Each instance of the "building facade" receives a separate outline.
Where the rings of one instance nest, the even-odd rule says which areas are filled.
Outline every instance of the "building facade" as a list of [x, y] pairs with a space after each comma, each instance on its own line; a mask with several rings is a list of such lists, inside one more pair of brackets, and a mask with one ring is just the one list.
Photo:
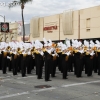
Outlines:
[[17, 29], [18, 25], [16, 21], [15, 23], [9, 23], [9, 32], [8, 33], [4, 33], [0, 32], [0, 41], [3, 42], [17, 41], [17, 32], [18, 34]]
[[50, 39], [54, 41], [59, 40], [65, 40], [66, 38], [71, 39], [82, 39], [95, 38], [99, 38], [100, 36], [100, 6], [95, 6], [97, 7], [93, 7], [79, 10], [74, 11], [68, 10], [70, 11], [66, 11], [60, 14], [53, 15], [39, 18], [38, 17], [34, 18], [33, 17], [30, 21], [30, 41], [38, 39], [38, 40], [42, 41], [44, 36], [46, 39]]

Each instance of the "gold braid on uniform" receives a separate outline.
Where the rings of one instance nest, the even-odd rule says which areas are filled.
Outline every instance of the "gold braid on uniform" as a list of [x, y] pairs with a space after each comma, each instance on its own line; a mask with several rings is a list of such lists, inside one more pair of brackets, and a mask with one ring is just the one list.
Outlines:
[[69, 56], [67, 55], [66, 54], [65, 60], [68, 61]]

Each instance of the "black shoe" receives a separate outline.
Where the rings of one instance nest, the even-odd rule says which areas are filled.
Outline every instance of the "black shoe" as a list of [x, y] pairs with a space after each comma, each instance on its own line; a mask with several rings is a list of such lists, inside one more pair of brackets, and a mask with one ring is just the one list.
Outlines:
[[51, 81], [53, 80], [49, 80], [47, 81]]
[[39, 79], [44, 79], [42, 78], [36, 78]]
[[26, 75], [22, 75], [22, 77], [28, 77]]
[[4, 73], [2, 74], [6, 74], [8, 73]]
[[15, 75], [19, 75], [17, 74], [12, 74]]
[[69, 79], [67, 78], [62, 78], [65, 79]]
[[97, 73], [97, 71], [94, 71], [94, 73]]
[[51, 80], [44, 80], [47, 81], [53, 81]]
[[50, 76], [53, 77], [57, 77], [55, 76]]

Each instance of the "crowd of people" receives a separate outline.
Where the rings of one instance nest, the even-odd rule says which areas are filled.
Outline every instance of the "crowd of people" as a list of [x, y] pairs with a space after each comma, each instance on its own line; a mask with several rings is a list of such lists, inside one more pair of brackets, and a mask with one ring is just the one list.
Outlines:
[[87, 76], [92, 76], [92, 72], [98, 73], [99, 76], [100, 74], [100, 43], [97, 39], [94, 43], [92, 40], [88, 41], [84, 40], [84, 42], [83, 43], [77, 40], [66, 40], [65, 43], [60, 42], [56, 43], [52, 42], [49, 38], [48, 42], [44, 37], [43, 39], [44, 43], [42, 43], [38, 40], [30, 42], [32, 43], [15, 42], [11, 42], [7, 43], [3, 42], [0, 43], [0, 70], [2, 70], [3, 74], [7, 74], [7, 69], [13, 72], [13, 75], [17, 75], [19, 71], [20, 72], [21, 72], [22, 77], [25, 77], [27, 73], [28, 74], [31, 74], [34, 67], [36, 67], [36, 71], [37, 79], [43, 79], [42, 75], [43, 73], [43, 68], [44, 66], [45, 74], [45, 81], [51, 81], [50, 78], [51, 77], [55, 77], [56, 75], [56, 69], [57, 67], [62, 74], [62, 78], [67, 80], [68, 72], [74, 72], [74, 76], [75, 74], [77, 78], [82, 77], [82, 71], [84, 71]]

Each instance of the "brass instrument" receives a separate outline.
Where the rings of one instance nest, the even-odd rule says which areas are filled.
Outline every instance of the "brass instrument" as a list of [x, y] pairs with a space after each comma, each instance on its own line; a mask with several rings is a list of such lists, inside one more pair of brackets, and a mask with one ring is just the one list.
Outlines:
[[23, 57], [26, 57], [27, 55], [28, 54], [23, 54]]
[[73, 51], [76, 53], [79, 51], [77, 50]]
[[43, 48], [42, 51], [45, 52], [46, 50], [46, 48]]
[[97, 49], [97, 47], [93, 47], [92, 50], [96, 51]]
[[87, 50], [87, 48], [88, 47], [84, 46], [84, 50]]
[[100, 52], [100, 50], [97, 50], [97, 52]]
[[56, 47], [56, 52], [59, 53], [61, 52], [61, 49], [57, 48]]
[[6, 57], [7, 57], [7, 52], [4, 52], [3, 56]]
[[34, 53], [39, 54], [39, 53], [35, 48]]
[[89, 55], [91, 53], [87, 52], [86, 51], [86, 55]]
[[12, 52], [9, 53], [12, 54]]

